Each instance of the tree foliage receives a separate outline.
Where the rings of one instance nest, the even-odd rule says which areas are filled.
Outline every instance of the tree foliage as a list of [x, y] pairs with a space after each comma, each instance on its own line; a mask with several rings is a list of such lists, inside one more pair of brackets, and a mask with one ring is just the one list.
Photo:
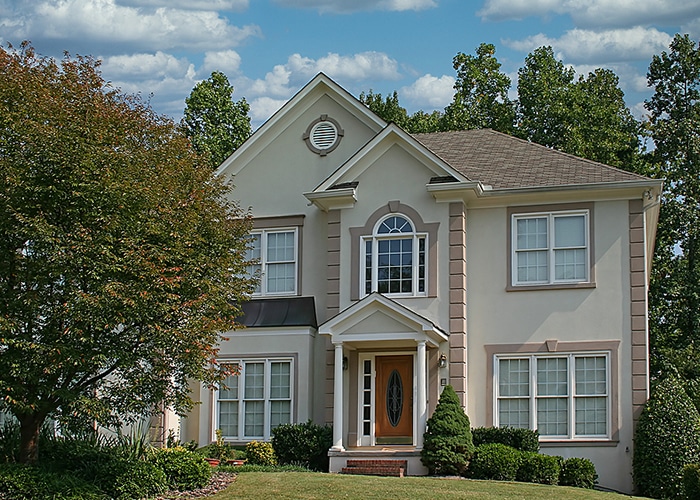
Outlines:
[[495, 48], [493, 44], [482, 43], [476, 50], [476, 56], [468, 55], [460, 52], [453, 59], [453, 67], [457, 73], [455, 85], [455, 92], [452, 103], [445, 108], [445, 130], [459, 130], [489, 128], [506, 133], [512, 133], [515, 117], [514, 107], [508, 96], [511, 80], [507, 75], [500, 71], [501, 65], [495, 56]]
[[251, 134], [251, 127], [248, 102], [243, 98], [237, 102], [233, 101], [234, 88], [230, 84], [228, 79], [222, 72], [212, 72], [210, 78], [195, 85], [188, 98], [185, 99], [186, 106], [182, 123], [185, 133], [190, 139], [196, 151], [208, 157], [211, 167], [216, 168], [244, 142]]
[[700, 380], [700, 366], [697, 361], [700, 355], [700, 47], [687, 36], [675, 35], [669, 51], [653, 57], [647, 76], [649, 85], [654, 89], [654, 95], [644, 104], [650, 113], [649, 129], [656, 148], [651, 154], [652, 173], [665, 180], [650, 287], [650, 329], [653, 372], [676, 371], [687, 381]]
[[460, 475], [465, 471], [475, 448], [473, 444], [469, 418], [464, 411], [457, 395], [452, 386], [447, 385], [443, 390], [433, 414], [427, 421], [427, 429], [424, 435], [424, 445], [421, 451], [421, 461], [428, 469], [430, 474], [447, 475]]
[[575, 77], [575, 72], [556, 59], [551, 47], [540, 47], [527, 56], [524, 66], [519, 70], [517, 107], [518, 119], [516, 133], [519, 137], [575, 155], [610, 165], [628, 169], [636, 168], [636, 156], [639, 150], [639, 125], [625, 104], [623, 91], [619, 88], [619, 79], [611, 70], [598, 68], [584, 76]]
[[182, 412], [191, 407], [187, 382], [193, 378], [209, 383], [220, 380], [226, 370], [212, 364], [222, 332], [234, 328], [239, 304], [251, 290], [251, 283], [243, 279], [249, 218], [234, 203], [226, 201], [230, 189], [214, 177], [171, 120], [158, 116], [137, 97], [125, 95], [111, 88], [100, 75], [98, 62], [89, 57], [65, 58], [59, 61], [38, 56], [30, 45], [24, 43], [20, 50], [0, 49], [0, 410], [11, 412], [21, 422], [21, 461], [36, 461], [39, 429], [49, 415], [60, 419], [75, 415], [110, 424], [117, 413], [126, 417], [154, 412], [159, 404]]
[[637, 426], [634, 440], [633, 473], [635, 486], [641, 495], [656, 498], [679, 498], [682, 492], [683, 467], [687, 464], [700, 462], [700, 415], [678, 380], [670, 376], [660, 381], [653, 387], [651, 395], [642, 412]]

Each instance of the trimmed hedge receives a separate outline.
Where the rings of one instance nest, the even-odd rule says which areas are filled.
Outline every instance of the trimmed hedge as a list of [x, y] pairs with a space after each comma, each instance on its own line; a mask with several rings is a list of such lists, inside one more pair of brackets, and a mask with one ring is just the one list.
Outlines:
[[552, 485], [557, 485], [559, 481], [561, 457], [545, 455], [534, 452], [520, 452], [520, 464], [516, 476], [516, 481]]
[[424, 435], [424, 444], [421, 453], [421, 461], [431, 475], [460, 475], [464, 473], [474, 450], [469, 418], [464, 411], [458, 398], [452, 386], [447, 385], [443, 390], [433, 414], [427, 421], [427, 429]]
[[66, 474], [61, 474], [45, 471], [36, 467], [13, 463], [8, 464], [0, 464], [0, 498], [16, 500], [50, 499], [57, 500], [107, 500], [108, 496], [102, 492], [94, 485], [82, 479]]
[[522, 459], [521, 452], [509, 446], [499, 443], [488, 443], [477, 446], [469, 464], [468, 471], [469, 478], [480, 479], [506, 481], [515, 481]]
[[505, 427], [480, 427], [472, 429], [473, 442], [475, 446], [490, 443], [498, 443], [506, 445], [521, 451], [530, 452], [539, 452], [539, 434], [537, 430], [532, 430], [523, 428]]
[[591, 460], [584, 458], [572, 457], [562, 461], [559, 477], [559, 484], [562, 486], [569, 486], [592, 489], [596, 484], [598, 476], [596, 472], [595, 466]]
[[700, 462], [700, 415], [697, 409], [678, 381], [673, 378], [667, 378], [657, 383], [652, 389], [651, 397], [647, 402], [640, 416], [634, 441], [633, 477], [636, 488], [641, 495], [656, 498], [676, 498], [683, 494], [683, 467], [688, 464]]
[[321, 426], [313, 423], [310, 420], [302, 424], [283, 424], [272, 430], [271, 444], [280, 464], [297, 465], [316, 471], [327, 472], [329, 467], [328, 451], [332, 444], [332, 428], [328, 426]]

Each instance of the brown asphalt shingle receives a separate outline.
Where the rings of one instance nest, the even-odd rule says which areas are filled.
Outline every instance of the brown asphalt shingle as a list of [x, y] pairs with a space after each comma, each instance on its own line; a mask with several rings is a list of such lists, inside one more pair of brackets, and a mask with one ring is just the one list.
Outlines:
[[415, 138], [435, 154], [469, 179], [473, 181], [479, 181], [496, 189], [527, 187], [572, 185], [645, 180], [645, 177], [592, 161], [561, 152], [489, 129], [472, 130], [421, 134], [412, 134]]

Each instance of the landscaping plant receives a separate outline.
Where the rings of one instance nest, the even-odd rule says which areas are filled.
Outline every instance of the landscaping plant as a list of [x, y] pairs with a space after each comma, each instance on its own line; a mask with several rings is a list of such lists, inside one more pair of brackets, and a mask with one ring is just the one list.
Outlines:
[[568, 486], [592, 489], [596, 484], [598, 476], [596, 472], [595, 466], [591, 460], [584, 458], [572, 457], [562, 461], [559, 477], [559, 485], [564, 486]]
[[482, 444], [493, 443], [500, 443], [511, 447], [521, 451], [534, 452], [539, 452], [539, 434], [537, 430], [532, 430], [523, 428], [505, 427], [480, 427], [472, 429], [472, 435], [474, 446], [476, 447]]
[[271, 443], [265, 442], [252, 441], [252, 442], [247, 443], [245, 450], [247, 458], [247, 462], [252, 465], [274, 466], [277, 465], [277, 458], [275, 452]]
[[332, 428], [328, 426], [320, 426], [310, 421], [300, 424], [284, 424], [273, 429], [271, 442], [279, 463], [302, 466], [316, 471], [327, 472], [329, 464], [328, 451], [332, 444]]
[[521, 452], [509, 446], [498, 443], [490, 443], [488, 444], [483, 444], [476, 448], [468, 468], [468, 476], [474, 479], [485, 479], [503, 481], [515, 481], [521, 462]]
[[430, 475], [461, 475], [465, 471], [474, 450], [469, 418], [464, 411], [458, 398], [452, 386], [448, 385], [443, 390], [433, 415], [427, 420], [427, 429], [424, 435], [424, 445], [421, 451], [421, 462], [428, 468]]
[[553, 485], [557, 485], [559, 480], [561, 457], [540, 454], [536, 452], [524, 452], [520, 451], [520, 464], [516, 474], [516, 481]]
[[643, 409], [638, 423], [634, 442], [633, 475], [635, 486], [641, 495], [656, 498], [678, 498], [683, 492], [683, 467], [688, 464], [700, 462], [700, 416], [697, 409], [685, 392], [678, 380], [669, 377], [660, 381], [653, 387], [650, 398]]

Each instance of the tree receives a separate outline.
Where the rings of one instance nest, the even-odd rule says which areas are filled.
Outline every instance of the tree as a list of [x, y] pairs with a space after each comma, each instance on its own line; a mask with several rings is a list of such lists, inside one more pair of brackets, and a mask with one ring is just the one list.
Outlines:
[[412, 115], [409, 116], [405, 108], [401, 107], [399, 103], [398, 93], [394, 91], [391, 96], [384, 98], [379, 93], [375, 94], [371, 89], [368, 93], [362, 92], [359, 97], [360, 101], [381, 118], [387, 122], [393, 122], [405, 130], [410, 133], [424, 133], [441, 131], [443, 116], [439, 111], [434, 111], [429, 114], [422, 111], [418, 111]]
[[518, 91], [518, 124], [516, 135], [531, 141], [591, 160], [630, 170], [637, 168], [640, 127], [625, 104], [623, 91], [619, 88], [619, 78], [610, 70], [597, 68], [585, 77], [581, 76], [576, 80], [573, 69], [565, 67], [562, 61], [556, 60], [551, 47], [540, 47], [527, 56], [524, 66], [519, 70]]
[[649, 131], [656, 147], [651, 154], [652, 174], [665, 179], [650, 287], [650, 338], [652, 369], [655, 374], [677, 371], [685, 381], [700, 380], [700, 367], [697, 362], [700, 355], [700, 47], [687, 36], [676, 35], [670, 45], [670, 51], [653, 57], [646, 77], [655, 94], [644, 104], [650, 113]]
[[186, 136], [190, 138], [196, 151], [208, 157], [212, 168], [216, 168], [246, 140], [251, 134], [251, 128], [248, 102], [243, 98], [235, 103], [232, 98], [234, 89], [230, 84], [226, 76], [220, 72], [212, 72], [210, 78], [195, 85], [189, 97], [185, 99], [186, 106], [182, 123]]
[[451, 475], [459, 475], [464, 473], [475, 448], [473, 444], [469, 418], [463, 410], [458, 397], [452, 386], [448, 384], [443, 390], [433, 414], [427, 421], [427, 429], [424, 435], [424, 445], [421, 451], [421, 461], [428, 469], [430, 474]]
[[697, 463], [700, 459], [700, 415], [678, 381], [671, 376], [660, 381], [653, 387], [651, 395], [640, 416], [634, 439], [633, 474], [635, 486], [641, 495], [656, 498], [680, 498], [682, 494], [682, 483], [683, 467], [687, 464]]
[[457, 72], [457, 78], [454, 86], [455, 90], [452, 103], [445, 108], [445, 112], [443, 130], [459, 130], [489, 128], [506, 133], [512, 133], [515, 119], [515, 112], [513, 104], [507, 95], [511, 85], [510, 78], [499, 70], [501, 66], [495, 56], [495, 48], [493, 44], [482, 43], [476, 50], [476, 57], [459, 52], [453, 59], [453, 67]]
[[0, 409], [17, 417], [21, 430], [20, 461], [29, 463], [38, 459], [38, 433], [47, 416], [63, 419], [75, 415], [105, 424], [156, 412], [159, 404], [182, 413], [192, 406], [187, 384], [193, 378], [211, 385], [231, 371], [214, 363], [221, 333], [235, 327], [240, 303], [251, 290], [244, 257], [250, 221], [237, 205], [228, 201], [229, 188], [199, 164], [203, 161], [171, 120], [158, 116], [136, 96], [127, 96], [111, 88], [100, 75], [98, 62], [89, 57], [65, 58], [59, 62], [39, 55], [25, 42], [19, 51], [0, 49]]

